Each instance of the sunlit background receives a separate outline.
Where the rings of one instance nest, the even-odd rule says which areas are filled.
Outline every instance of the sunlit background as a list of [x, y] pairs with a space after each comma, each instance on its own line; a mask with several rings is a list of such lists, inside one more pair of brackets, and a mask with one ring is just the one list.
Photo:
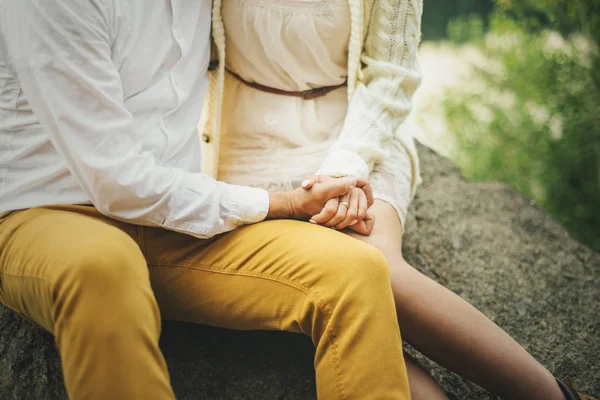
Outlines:
[[410, 117], [420, 128], [418, 140], [453, 160], [471, 180], [501, 181], [519, 190], [545, 209], [577, 239], [595, 249], [600, 251], [600, 52], [600, 0], [426, 0], [420, 61], [424, 75], [424, 81], [415, 99], [415, 111]]

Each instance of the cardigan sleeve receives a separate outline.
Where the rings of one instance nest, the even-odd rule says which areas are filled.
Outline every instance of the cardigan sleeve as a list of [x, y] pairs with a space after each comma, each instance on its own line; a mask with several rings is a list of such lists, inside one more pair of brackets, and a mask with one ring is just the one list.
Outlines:
[[371, 10], [370, 22], [367, 30], [361, 59], [362, 65], [358, 73], [358, 81], [339, 137], [319, 169], [318, 174], [336, 176], [352, 175], [367, 178], [376, 162], [386, 159], [389, 155], [387, 143], [392, 139], [400, 126], [408, 116], [412, 106], [412, 97], [421, 81], [421, 74], [417, 60], [417, 50], [421, 35], [422, 0], [375, 0]]

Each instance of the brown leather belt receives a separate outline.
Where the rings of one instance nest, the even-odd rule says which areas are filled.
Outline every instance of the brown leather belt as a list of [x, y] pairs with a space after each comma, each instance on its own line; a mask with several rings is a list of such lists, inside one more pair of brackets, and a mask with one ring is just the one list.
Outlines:
[[286, 91], [266, 86], [253, 82], [246, 81], [239, 75], [226, 68], [226, 71], [235, 78], [245, 85], [264, 92], [280, 95], [299, 97], [305, 100], [309, 100], [321, 97], [336, 89], [346, 86], [347, 82], [338, 85], [321, 87], [303, 91]]

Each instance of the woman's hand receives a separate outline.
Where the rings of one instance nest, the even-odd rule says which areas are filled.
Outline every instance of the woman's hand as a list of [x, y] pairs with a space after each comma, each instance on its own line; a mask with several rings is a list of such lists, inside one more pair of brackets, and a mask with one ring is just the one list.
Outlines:
[[[373, 198], [370, 186], [366, 180], [362, 180], [359, 185], [346, 194], [328, 200], [322, 210], [311, 218], [311, 222], [338, 230], [342, 230], [348, 228], [358, 233], [366, 236], [370, 235], [374, 225], [374, 217], [368, 214], [368, 209], [373, 203]], [[308, 178], [302, 182], [302, 187], [306, 190], [310, 190], [316, 182], [327, 182], [334, 178], [326, 176], [315, 176]]]

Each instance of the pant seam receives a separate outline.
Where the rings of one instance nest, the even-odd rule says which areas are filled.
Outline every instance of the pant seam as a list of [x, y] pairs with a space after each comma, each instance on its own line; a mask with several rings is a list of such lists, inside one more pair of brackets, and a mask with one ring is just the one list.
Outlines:
[[30, 275], [22, 274], [7, 272], [0, 272], [0, 275], [15, 277], [32, 279], [41, 280], [46, 282], [49, 283], [49, 281], [47, 278], [43, 277], [36, 276]]
[[[287, 278], [278, 277], [255, 272], [243, 271], [245, 272], [233, 271], [228, 271], [224, 269], [207, 265], [197, 264], [192, 265], [184, 263], [162, 263], [160, 264], [148, 264], [149, 268], [156, 267], [172, 267], [218, 273], [226, 275], [252, 277], [267, 280], [286, 285], [302, 292], [310, 298], [313, 302], [326, 316], [328, 320], [328, 326], [331, 319], [332, 314], [325, 304], [320, 302], [310, 291], [306, 286], [293, 281]], [[334, 373], [336, 377], [335, 385], [340, 395], [340, 399], [345, 399], [344, 392], [341, 382], [342, 378], [339, 360], [337, 342], [336, 344], [337, 337], [330, 327], [324, 333], [332, 349]]]
[[340, 364], [338, 354], [337, 342], [332, 339], [336, 339], [335, 334], [329, 334], [326, 330], [325, 334], [332, 348], [332, 352], [334, 365], [334, 372], [337, 378], [335, 383], [337, 389], [340, 394], [340, 399], [342, 400], [346, 398], [342, 384], [341, 385], [342, 379], [340, 369]]
[[243, 276], [256, 277], [285, 284], [302, 291], [313, 299], [319, 308], [329, 317], [331, 316], [331, 312], [325, 303], [321, 303], [313, 293], [308, 286], [291, 279], [284, 277], [257, 272], [243, 271], [231, 271], [223, 268], [211, 266], [207, 264], [195, 263], [191, 264], [178, 262], [179, 263], [156, 263], [148, 264], [148, 267], [175, 267], [206, 271], [207, 272], [216, 272], [228, 275], [239, 275]]

